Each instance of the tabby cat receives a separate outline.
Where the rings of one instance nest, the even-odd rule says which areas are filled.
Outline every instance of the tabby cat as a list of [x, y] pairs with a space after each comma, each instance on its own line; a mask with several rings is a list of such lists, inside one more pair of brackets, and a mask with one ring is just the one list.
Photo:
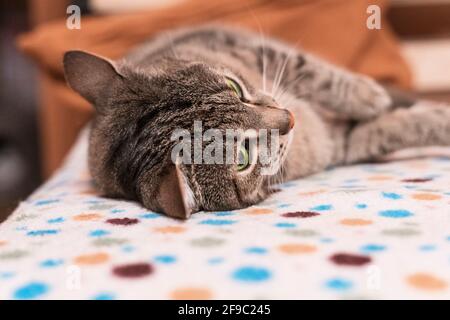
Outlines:
[[[231, 210], [246, 207], [262, 201], [271, 194], [272, 186], [281, 181], [295, 179], [321, 171], [331, 166], [370, 161], [404, 148], [434, 145], [450, 145], [450, 108], [437, 104], [397, 98], [370, 78], [343, 70], [286, 44], [238, 28], [208, 25], [169, 32], [140, 45], [120, 61], [112, 61], [83, 51], [68, 51], [64, 57], [65, 76], [69, 85], [95, 107], [96, 114], [91, 125], [89, 144], [89, 167], [99, 189], [106, 195], [139, 201], [148, 209], [184, 220], [197, 211]], [[171, 152], [176, 142], [171, 137], [175, 129], [192, 129], [196, 120], [202, 121], [202, 129], [279, 130], [278, 151], [270, 156], [270, 166], [277, 168], [270, 176], [262, 174], [263, 164], [249, 162], [247, 138], [236, 142], [236, 158], [245, 160], [229, 164], [186, 164], [172, 159]]]

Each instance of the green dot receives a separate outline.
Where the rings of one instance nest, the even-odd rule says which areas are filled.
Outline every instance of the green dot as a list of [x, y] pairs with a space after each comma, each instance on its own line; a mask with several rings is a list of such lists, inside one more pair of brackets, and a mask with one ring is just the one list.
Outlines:
[[202, 237], [204, 238], [200, 238], [192, 239], [190, 243], [191, 243], [191, 245], [198, 247], [214, 247], [222, 245], [225, 241], [225, 240], [218, 238], [206, 237]]
[[303, 237], [311, 237], [319, 235], [317, 234], [319, 233], [314, 230], [310, 229], [304, 229], [300, 230], [287, 230], [285, 233], [292, 236]]
[[406, 229], [387, 229], [382, 231], [382, 234], [390, 236], [405, 237], [415, 236], [420, 234], [420, 232], [414, 229], [408, 229], [404, 228]]
[[23, 250], [15, 250], [13, 251], [5, 252], [1, 254], [0, 255], [0, 259], [3, 260], [12, 260], [21, 258], [28, 255], [28, 252]]
[[127, 239], [111, 238], [100, 238], [93, 241], [93, 245], [98, 246], [108, 246], [121, 245], [127, 243], [128, 241]]

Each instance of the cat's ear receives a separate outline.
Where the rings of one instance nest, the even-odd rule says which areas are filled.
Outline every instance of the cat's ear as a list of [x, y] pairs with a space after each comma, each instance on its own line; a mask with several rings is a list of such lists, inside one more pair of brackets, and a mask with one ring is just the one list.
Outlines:
[[65, 78], [70, 87], [91, 103], [95, 105], [105, 91], [114, 81], [122, 78], [113, 62], [105, 58], [82, 51], [69, 51], [64, 54], [63, 62]]
[[192, 213], [194, 204], [193, 201], [192, 191], [190, 190], [188, 185], [181, 170], [177, 164], [173, 164], [171, 163], [167, 174], [162, 179], [157, 198], [159, 205], [166, 215], [174, 218], [183, 219], [189, 218]]

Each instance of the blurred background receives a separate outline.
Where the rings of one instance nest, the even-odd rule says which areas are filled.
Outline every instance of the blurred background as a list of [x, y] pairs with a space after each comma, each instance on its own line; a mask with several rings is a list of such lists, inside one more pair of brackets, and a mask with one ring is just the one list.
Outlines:
[[[78, 132], [93, 115], [89, 106], [65, 86], [60, 61], [63, 51], [75, 48], [85, 49], [114, 58], [119, 57], [132, 46], [159, 31], [182, 25], [187, 25], [216, 20], [248, 26], [293, 43], [299, 40], [301, 45], [331, 61], [356, 71], [368, 74], [382, 81], [413, 91], [421, 96], [450, 102], [450, 0], [328, 0], [278, 1], [256, 0], [239, 1], [159, 0], [15, 0], [17, 1], [0, 1], [0, 223], [26, 197], [57, 169], [76, 138]], [[368, 31], [365, 22], [368, 15], [365, 9], [372, 3], [381, 5], [383, 17], [382, 31]], [[70, 30], [66, 27], [67, 7], [72, 4], [78, 5], [82, 13], [80, 30]], [[338, 17], [337, 24], [330, 28], [331, 22]]]

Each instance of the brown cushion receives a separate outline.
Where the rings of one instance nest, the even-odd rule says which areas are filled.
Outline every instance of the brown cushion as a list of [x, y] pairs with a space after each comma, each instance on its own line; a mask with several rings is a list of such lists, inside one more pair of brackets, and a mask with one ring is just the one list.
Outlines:
[[120, 57], [131, 47], [163, 30], [183, 25], [199, 24], [211, 21], [220, 21], [244, 26], [257, 30], [261, 29], [265, 33], [302, 47], [315, 53], [330, 61], [347, 67], [357, 72], [363, 72], [383, 81], [388, 81], [403, 86], [410, 85], [410, 73], [400, 54], [395, 40], [386, 21], [383, 21], [382, 30], [370, 30], [366, 27], [367, 7], [372, 4], [378, 4], [385, 11], [387, 1], [383, 0], [282, 0], [275, 1], [261, 0], [218, 0], [214, 1], [188, 0], [171, 7], [131, 14], [101, 17], [82, 17], [80, 30], [70, 30], [65, 27], [65, 19], [44, 25], [31, 32], [20, 37], [19, 42], [21, 48], [38, 62], [40, 66], [57, 76], [62, 77], [61, 56], [67, 49], [83, 49], [113, 58]]
[[118, 58], [135, 45], [163, 30], [185, 25], [199, 24], [214, 21], [244, 26], [284, 40], [294, 45], [302, 47], [332, 62], [373, 77], [379, 80], [408, 88], [411, 82], [410, 71], [401, 56], [396, 41], [386, 21], [382, 22], [382, 30], [370, 30], [366, 28], [367, 7], [372, 4], [378, 4], [385, 12], [387, 0], [245, 0], [216, 0], [212, 1], [198, 0], [187, 0], [176, 5], [155, 10], [117, 16], [81, 17], [81, 30], [70, 30], [66, 28], [65, 19], [43, 25], [31, 32], [20, 37], [18, 43], [25, 53], [34, 58], [43, 72], [41, 84], [41, 128], [44, 175], [47, 176], [61, 164], [62, 160], [74, 141], [80, 128], [92, 116], [92, 110], [88, 103], [68, 88], [64, 82], [62, 66], [62, 56], [65, 51], [73, 49], [82, 49], [112, 58]]

